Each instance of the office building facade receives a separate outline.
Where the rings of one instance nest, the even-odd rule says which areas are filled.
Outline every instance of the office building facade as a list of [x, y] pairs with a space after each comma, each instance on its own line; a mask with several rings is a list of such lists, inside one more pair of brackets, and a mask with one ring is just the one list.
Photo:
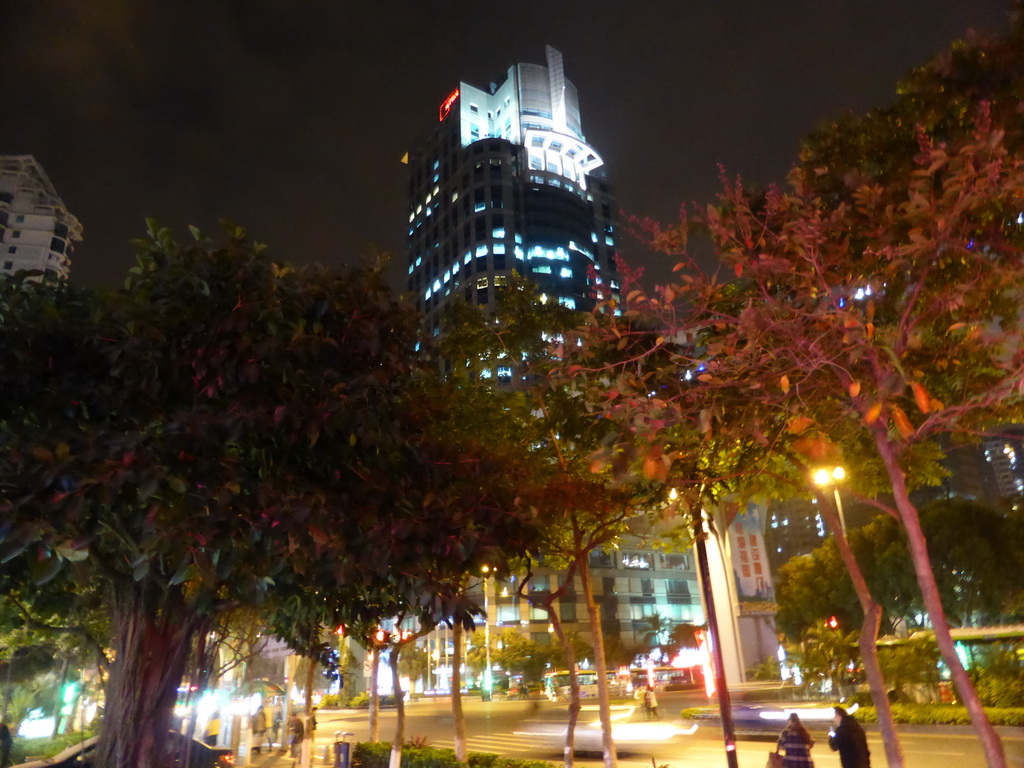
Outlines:
[[457, 297], [486, 308], [491, 306], [513, 270], [537, 284], [544, 298], [578, 310], [590, 310], [601, 297], [618, 297], [613, 195], [603, 175], [603, 160], [584, 138], [576, 89], [565, 76], [561, 53], [548, 46], [546, 65], [516, 64], [508, 68], [504, 81], [481, 88], [462, 82], [440, 103], [435, 127], [406, 155], [410, 170], [409, 184], [407, 289], [424, 315], [428, 334], [440, 334], [442, 309]]
[[38, 270], [41, 274], [41, 279], [54, 280], [68, 277], [74, 243], [82, 239], [82, 226], [76, 217], [70, 213], [39, 163], [32, 155], [0, 155], [0, 273], [11, 274], [24, 270]]
[[[548, 46], [545, 65], [522, 63], [509, 66], [503, 80], [482, 88], [461, 81], [439, 105], [433, 126], [408, 154], [409, 180], [407, 291], [422, 312], [428, 337], [442, 333], [442, 311], [458, 298], [487, 310], [495, 308], [498, 293], [514, 271], [536, 285], [542, 298], [579, 311], [591, 311], [600, 300], [619, 298], [614, 200], [598, 151], [585, 140], [576, 88], [566, 77], [561, 53]], [[650, 649], [647, 617], [658, 615], [667, 624], [704, 622], [692, 555], [656, 552], [628, 538], [621, 549], [591, 553], [593, 589], [600, 606], [605, 637], [627, 649]], [[490, 631], [514, 628], [545, 645], [551, 638], [548, 614], [518, 596], [518, 583], [484, 580], [476, 587], [482, 605], [488, 605]], [[561, 622], [588, 642], [594, 641], [578, 576], [575, 585], [555, 603]], [[562, 571], [538, 565], [528, 586], [531, 593], [556, 591], [566, 576]], [[496, 383], [509, 383], [511, 368], [492, 371]]]

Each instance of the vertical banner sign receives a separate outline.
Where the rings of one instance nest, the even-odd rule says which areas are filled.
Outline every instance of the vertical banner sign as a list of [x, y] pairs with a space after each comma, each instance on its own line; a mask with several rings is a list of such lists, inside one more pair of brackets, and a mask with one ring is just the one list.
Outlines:
[[730, 547], [733, 554], [733, 567], [736, 577], [737, 596], [741, 600], [774, 601], [774, 589], [766, 555], [763, 536], [766, 508], [759, 504], [750, 501], [745, 508], [741, 509], [728, 529]]

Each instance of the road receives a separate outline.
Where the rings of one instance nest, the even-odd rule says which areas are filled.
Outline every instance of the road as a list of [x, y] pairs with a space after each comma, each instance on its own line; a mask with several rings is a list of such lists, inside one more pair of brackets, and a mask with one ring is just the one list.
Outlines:
[[[564, 706], [546, 702], [496, 701], [486, 703], [468, 696], [464, 701], [469, 751], [495, 752], [508, 757], [542, 759], [560, 763], [561, 753], [557, 739], [545, 740], [533, 734], [564, 720]], [[623, 768], [723, 768], [727, 766], [720, 728], [700, 727], [693, 735], [676, 734], [669, 742], [619, 746], [620, 764]], [[973, 735], [914, 730], [901, 736], [907, 768], [980, 768], [986, 764], [978, 742]], [[420, 701], [407, 706], [406, 740], [423, 736], [430, 746], [454, 747], [451, 712], [447, 703]], [[320, 713], [317, 735], [318, 756], [338, 731], [354, 732], [356, 742], [368, 738], [367, 712], [325, 712]], [[775, 748], [773, 738], [742, 738], [736, 747], [740, 768], [761, 768], [766, 760], [766, 752]], [[839, 768], [838, 756], [828, 749], [825, 727], [811, 729], [818, 743], [812, 755], [817, 768]], [[1006, 736], [1004, 742], [1010, 766], [1024, 768], [1024, 737]], [[386, 709], [381, 712], [380, 739], [390, 740], [394, 727], [394, 709]], [[876, 768], [887, 765], [878, 734], [869, 732], [869, 743]], [[577, 755], [577, 765], [590, 767], [601, 765], [600, 754]], [[589, 724], [597, 720], [596, 712], [584, 711], [579, 730], [593, 728]], [[663, 724], [683, 729], [684, 723], [666, 718]], [[677, 713], [680, 708], [669, 702], [666, 710]]]

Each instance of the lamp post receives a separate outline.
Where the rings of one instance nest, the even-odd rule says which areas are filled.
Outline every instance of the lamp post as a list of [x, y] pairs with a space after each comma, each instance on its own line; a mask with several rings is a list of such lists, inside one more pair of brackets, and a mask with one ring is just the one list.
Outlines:
[[485, 622], [485, 661], [486, 665], [484, 673], [482, 688], [482, 699], [485, 701], [491, 701], [492, 679], [491, 657], [489, 638], [490, 634], [489, 630], [490, 620], [488, 605], [488, 595], [489, 577], [490, 569], [488, 565], [484, 565], [482, 569], [484, 576], [483, 582], [484, 600]]
[[[696, 504], [691, 508], [694, 542], [700, 575], [700, 583], [707, 611], [707, 620], [710, 639], [710, 654], [712, 658], [712, 670], [715, 680], [715, 689], [718, 695], [720, 715], [728, 768], [738, 768], [735, 728], [731, 710], [731, 698], [727, 687], [717, 614], [711, 583], [711, 573], [706, 544], [707, 537], [710, 533], [705, 523], [703, 509]], [[669, 499], [674, 505], [678, 500], [678, 491], [673, 487], [669, 493]]]
[[846, 476], [845, 469], [841, 466], [836, 466], [832, 468], [819, 468], [814, 471], [813, 476], [813, 482], [820, 488], [824, 489], [831, 488], [833, 493], [840, 524], [841, 532], [845, 537], [846, 527], [844, 513], [839, 490], [839, 484]]

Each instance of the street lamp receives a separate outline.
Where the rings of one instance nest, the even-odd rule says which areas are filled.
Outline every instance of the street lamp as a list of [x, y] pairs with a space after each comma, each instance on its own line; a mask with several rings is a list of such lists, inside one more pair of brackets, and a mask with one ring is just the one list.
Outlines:
[[488, 607], [488, 585], [490, 569], [488, 565], [483, 565], [482, 570], [484, 575], [483, 580], [485, 623], [485, 655], [486, 667], [484, 675], [482, 690], [482, 697], [485, 702], [491, 700], [492, 681], [491, 658], [489, 638], [489, 629], [490, 619]]
[[845, 518], [839, 490], [839, 484], [846, 476], [845, 469], [841, 466], [836, 466], [832, 468], [818, 468], [813, 473], [813, 482], [820, 488], [825, 489], [832, 488], [840, 524], [841, 531], [845, 536], [846, 528]]

